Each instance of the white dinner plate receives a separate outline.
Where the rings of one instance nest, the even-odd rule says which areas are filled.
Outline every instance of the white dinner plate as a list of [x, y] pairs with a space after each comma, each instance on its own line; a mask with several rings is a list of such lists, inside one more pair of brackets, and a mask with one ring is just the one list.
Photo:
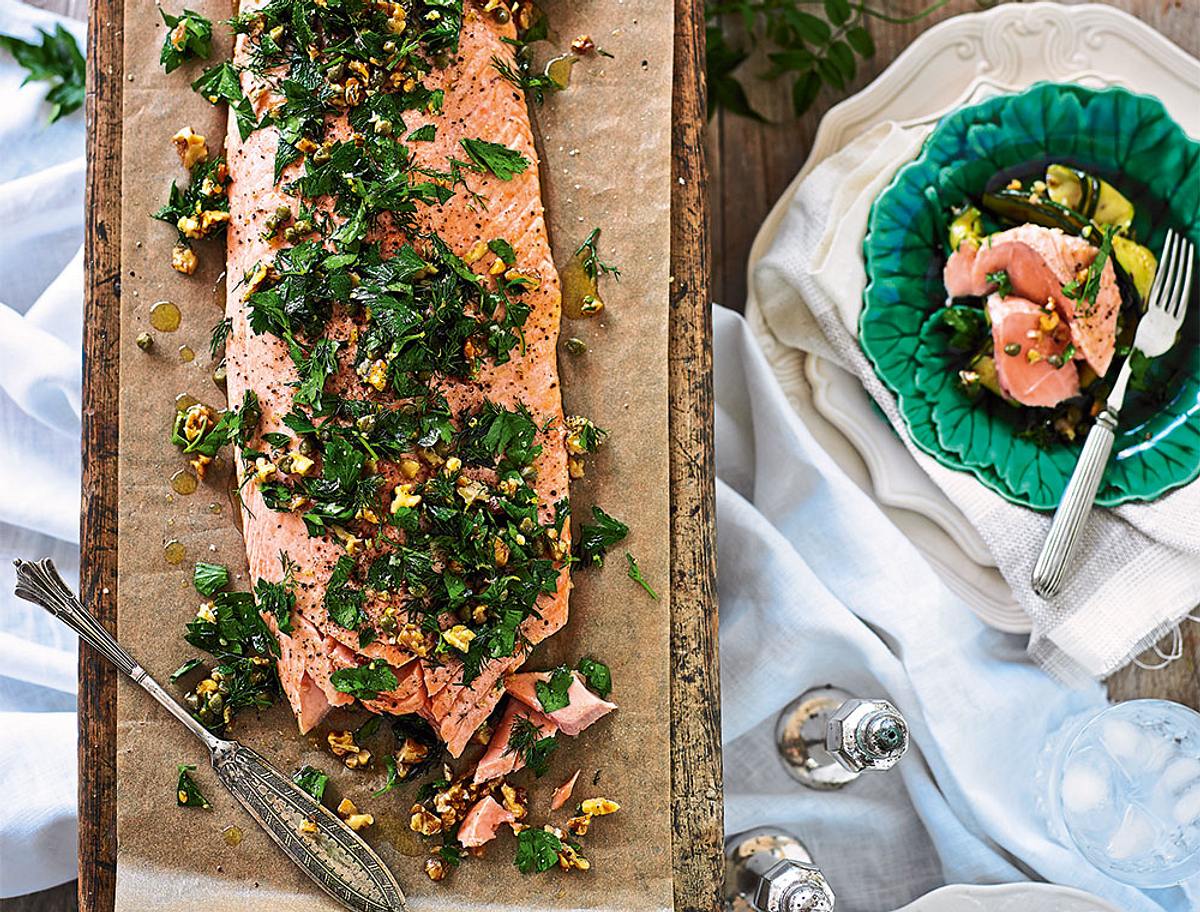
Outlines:
[[1115, 85], [1158, 97], [1189, 135], [1200, 136], [1200, 114], [1196, 86], [1200, 84], [1200, 63], [1135, 17], [1103, 5], [1064, 6], [1042, 2], [1006, 5], [946, 20], [921, 35], [869, 86], [831, 109], [822, 120], [809, 158], [762, 225], [750, 252], [746, 317], [795, 410], [836, 462], [873, 498], [913, 542], [947, 583], [987, 624], [1008, 632], [1029, 633], [1031, 622], [1015, 600], [976, 530], [915, 462], [876, 409], [856, 378], [826, 360], [782, 346], [766, 325], [753, 294], [753, 269], [770, 247], [798, 185], [813, 167], [874, 125], [889, 120], [907, 124], [932, 123], [953, 110], [998, 93], [1019, 91], [1038, 81], [1074, 82], [1095, 87]]
[[1122, 912], [1116, 906], [1076, 889], [1047, 884], [1028, 883], [984, 886], [952, 885], [937, 889], [906, 906], [897, 912]]

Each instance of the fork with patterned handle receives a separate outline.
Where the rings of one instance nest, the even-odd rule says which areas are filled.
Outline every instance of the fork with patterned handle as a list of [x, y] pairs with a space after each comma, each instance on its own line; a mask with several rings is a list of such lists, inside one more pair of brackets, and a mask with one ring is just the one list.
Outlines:
[[16, 560], [16, 595], [42, 607], [73, 630], [96, 651], [146, 691], [209, 748], [217, 777], [277, 844], [321, 889], [353, 912], [408, 912], [401, 888], [377, 853], [349, 826], [254, 751], [234, 741], [218, 738], [202, 726], [149, 675], [123, 646], [94, 618], [65, 584], [48, 558], [35, 562]]
[[1139, 324], [1130, 356], [1124, 363], [1110, 394], [1087, 437], [1078, 462], [1053, 518], [1052, 524], [1032, 573], [1032, 587], [1041, 598], [1050, 598], [1059, 593], [1066, 578], [1108, 462], [1131, 373], [1133, 351], [1149, 358], [1161, 356], [1173, 346], [1186, 312], [1193, 271], [1194, 249], [1192, 244], [1173, 230], [1168, 230], [1159, 267], [1148, 298], [1148, 307]]

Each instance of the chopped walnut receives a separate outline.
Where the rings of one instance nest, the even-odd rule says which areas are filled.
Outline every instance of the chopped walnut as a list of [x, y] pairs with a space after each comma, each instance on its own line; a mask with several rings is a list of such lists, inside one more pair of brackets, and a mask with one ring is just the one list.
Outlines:
[[573, 847], [564, 842], [558, 856], [560, 867], [566, 870], [576, 869], [581, 870], [586, 870], [590, 869], [590, 862], [576, 851]]
[[572, 51], [576, 54], [585, 54], [594, 51], [596, 46], [592, 38], [588, 35], [579, 35], [572, 41], [570, 46]]
[[444, 879], [446, 875], [446, 865], [440, 856], [432, 855], [426, 859], [424, 867], [425, 872], [429, 879], [436, 882]]
[[448, 644], [459, 651], [464, 653], [469, 650], [471, 642], [475, 639], [476, 634], [464, 625], [456, 625], [451, 628], [443, 632], [442, 637]]
[[205, 478], [208, 465], [212, 463], [213, 458], [204, 454], [197, 454], [194, 458], [190, 459], [189, 463], [192, 467], [201, 481]]
[[375, 823], [373, 815], [359, 812], [357, 808], [349, 798], [343, 798], [336, 809], [338, 813], [355, 832]]
[[429, 746], [411, 738], [405, 738], [405, 739], [399, 750], [396, 754], [396, 761], [401, 764], [413, 764], [418, 763], [426, 759], [429, 753]]
[[581, 837], [587, 834], [593, 816], [585, 813], [570, 819], [566, 825], [568, 831], [577, 836]]
[[592, 816], [604, 816], [616, 812], [621, 807], [615, 802], [605, 798], [593, 798], [584, 800], [581, 805], [581, 811]]
[[198, 264], [198, 258], [190, 246], [181, 241], [176, 244], [172, 251], [171, 265], [176, 271], [186, 275], [194, 274]]
[[396, 633], [396, 643], [419, 657], [427, 656], [431, 647], [426, 631], [416, 624], [407, 623]]
[[524, 788], [511, 786], [506, 782], [501, 782], [500, 788], [503, 807], [519, 820], [524, 819], [528, 811], [526, 793]]
[[365, 767], [370, 763], [371, 755], [369, 751], [359, 748], [355, 742], [353, 731], [341, 731], [339, 732], [330, 732], [327, 739], [331, 751], [335, 756], [339, 757], [348, 768], [353, 769]]
[[189, 125], [181, 129], [171, 138], [180, 160], [184, 168], [190, 171], [197, 163], [205, 161], [208, 156], [208, 151], [205, 136], [195, 133]]
[[410, 812], [410, 829], [425, 836], [431, 836], [441, 832], [443, 828], [442, 820], [422, 805], [414, 803]]

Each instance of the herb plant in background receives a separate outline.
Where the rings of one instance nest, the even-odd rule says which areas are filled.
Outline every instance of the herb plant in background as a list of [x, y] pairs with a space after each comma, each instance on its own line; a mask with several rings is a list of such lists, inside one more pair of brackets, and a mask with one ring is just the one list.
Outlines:
[[35, 44], [10, 36], [0, 35], [0, 46], [10, 52], [19, 64], [28, 71], [24, 84], [34, 81], [45, 81], [52, 86], [45, 99], [51, 105], [50, 124], [82, 107], [85, 95], [85, 60], [73, 35], [60, 24], [56, 26], [53, 34], [40, 29], [41, 44]]
[[[800, 117], [811, 107], [822, 87], [828, 85], [841, 91], [853, 82], [860, 62], [874, 56], [875, 44], [866, 26], [868, 18], [892, 24], [907, 24], [921, 20], [945, 6], [950, 0], [937, 0], [906, 16], [851, 0], [708, 0], [706, 7], [707, 31], [707, 73], [709, 116], [722, 107], [732, 113], [760, 120], [766, 119], [751, 106], [744, 86], [733, 73], [759, 48], [763, 49], [769, 66], [757, 76], [770, 81], [782, 79], [790, 80], [793, 111]], [[975, 0], [981, 6], [991, 6], [997, 0]], [[874, 0], [885, 5], [893, 5], [890, 0]]]

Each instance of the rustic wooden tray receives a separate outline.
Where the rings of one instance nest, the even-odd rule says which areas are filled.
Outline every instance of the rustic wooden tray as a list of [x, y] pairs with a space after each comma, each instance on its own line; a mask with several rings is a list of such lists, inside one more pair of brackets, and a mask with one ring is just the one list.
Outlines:
[[[677, 912], [715, 911], [721, 906], [722, 814], [715, 567], [712, 362], [707, 195], [702, 133], [704, 125], [704, 21], [702, 0], [675, 0], [670, 338], [670, 429], [672, 637], [672, 756], [674, 900]], [[83, 460], [80, 587], [86, 604], [111, 629], [115, 629], [117, 578], [117, 484], [119, 357], [120, 250], [124, 0], [90, 0], [87, 109], [87, 186], [83, 398]], [[81, 645], [79, 691], [79, 896], [81, 912], [113, 912], [116, 875], [115, 772], [116, 674], [91, 650]]]

